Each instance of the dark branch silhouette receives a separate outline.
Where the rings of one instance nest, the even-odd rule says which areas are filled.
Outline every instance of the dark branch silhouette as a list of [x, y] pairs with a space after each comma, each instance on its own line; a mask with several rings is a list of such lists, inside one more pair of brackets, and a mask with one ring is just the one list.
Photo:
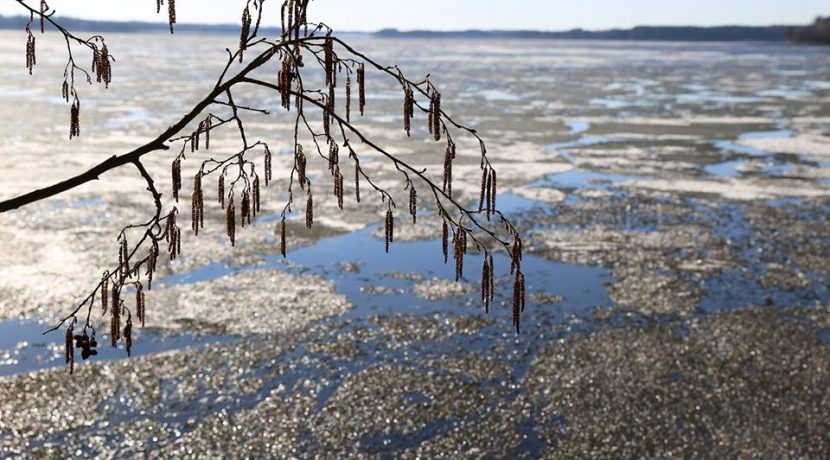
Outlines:
[[[314, 191], [323, 189], [308, 176], [309, 155], [320, 157], [329, 167], [333, 194], [340, 209], [344, 209], [344, 162], [354, 167], [354, 198], [361, 203], [361, 184], [376, 194], [384, 213], [385, 242], [387, 253], [395, 238], [395, 214], [399, 208], [391, 193], [380, 187], [362, 167], [357, 148], [366, 148], [384, 157], [399, 175], [408, 198], [406, 213], [416, 222], [421, 186], [433, 197], [442, 221], [442, 250], [447, 263], [451, 244], [457, 279], [462, 277], [469, 244], [482, 252], [481, 299], [488, 313], [495, 295], [493, 248], [501, 246], [510, 256], [513, 276], [513, 321], [518, 333], [525, 299], [521, 236], [511, 222], [496, 209], [497, 175], [488, 158], [486, 147], [478, 133], [451, 118], [443, 109], [441, 93], [428, 76], [422, 81], [409, 80], [399, 68], [383, 66], [336, 37], [327, 25], [307, 21], [308, 0], [283, 0], [281, 9], [282, 33], [277, 38], [258, 37], [265, 0], [246, 0], [242, 11], [239, 46], [235, 51], [227, 50], [228, 60], [212, 90], [181, 119], [150, 142], [130, 152], [114, 156], [83, 173], [59, 183], [0, 202], [0, 212], [7, 212], [68, 191], [123, 165], [133, 164], [145, 181], [156, 210], [145, 223], [126, 226], [118, 235], [119, 261], [113, 269], [104, 272], [98, 285], [48, 333], [66, 326], [66, 357], [72, 371], [75, 347], [82, 349], [82, 359], [97, 355], [93, 311], [100, 304], [102, 318], [109, 316], [111, 344], [116, 347], [122, 340], [129, 355], [131, 350], [133, 315], [143, 327], [145, 320], [145, 289], [150, 290], [162, 249], [172, 261], [182, 253], [182, 237], [177, 206], [165, 212], [162, 196], [141, 160], [144, 155], [180, 146], [172, 162], [173, 197], [178, 203], [183, 189], [182, 170], [189, 153], [210, 149], [210, 134], [223, 126], [236, 130], [242, 148], [234, 155], [204, 160], [194, 172], [190, 197], [191, 228], [196, 235], [204, 228], [205, 202], [204, 180], [216, 176], [218, 205], [225, 211], [225, 228], [231, 245], [235, 245], [237, 228], [250, 225], [261, 209], [261, 188], [272, 183], [272, 153], [267, 143], [250, 139], [240, 112], [266, 116], [270, 109], [238, 105], [233, 94], [252, 86], [272, 91], [279, 96], [281, 108], [294, 113], [293, 164], [286, 189], [288, 196], [278, 226], [281, 255], [286, 256], [286, 219], [300, 198], [305, 204], [306, 227], [314, 226]], [[428, 176], [425, 169], [419, 169], [392, 154], [366, 136], [352, 122], [353, 115], [366, 111], [366, 70], [376, 71], [401, 84], [403, 107], [403, 128], [410, 137], [416, 111], [425, 114], [431, 139], [444, 144], [443, 180], [439, 183]], [[42, 1], [39, 9], [30, 7], [24, 0], [15, 0], [31, 13], [27, 29], [27, 67], [31, 73], [36, 63], [35, 37], [31, 29], [36, 20], [51, 23], [67, 42], [68, 58], [63, 87], [64, 98], [70, 103], [70, 138], [80, 135], [80, 100], [74, 77], [76, 69], [92, 84], [93, 79], [108, 86], [112, 77], [112, 59], [103, 37], [77, 38], [53, 20], [54, 12]], [[471, 135], [479, 142], [482, 176], [478, 209], [469, 209], [454, 199], [452, 187], [457, 133]], [[72, 44], [84, 46], [93, 54], [91, 74], [75, 64]], [[275, 60], [281, 68], [275, 82], [252, 77], [252, 72]], [[304, 81], [304, 73], [323, 70], [326, 82], [323, 88], [308, 88]], [[176, 15], [174, 0], [167, 0], [170, 31], [175, 31]], [[208, 111], [213, 108], [230, 110], [230, 115], [221, 116]], [[233, 63], [249, 61], [234, 74]], [[156, 0], [157, 11], [161, 13], [164, 0]], [[320, 119], [312, 122], [309, 109]], [[338, 107], [338, 99], [345, 99], [344, 107]]]

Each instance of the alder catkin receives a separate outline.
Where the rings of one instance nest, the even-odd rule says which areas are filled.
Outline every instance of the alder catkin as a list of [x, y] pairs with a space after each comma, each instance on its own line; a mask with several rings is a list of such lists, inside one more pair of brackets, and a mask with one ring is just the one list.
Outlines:
[[448, 263], [449, 247], [449, 226], [445, 220], [443, 220], [442, 229], [442, 251], [444, 259], [444, 264]]
[[265, 145], [264, 171], [265, 169], [265, 185], [268, 186], [271, 181], [273, 177], [272, 170], [272, 154], [269, 148]]
[[173, 196], [175, 201], [178, 202], [179, 198], [179, 192], [182, 188], [181, 169], [181, 157], [177, 157], [172, 164], [172, 171], [171, 171], [173, 191]]
[[308, 186], [307, 200], [306, 211], [306, 228], [311, 229], [313, 225], [313, 195], [310, 183]]
[[235, 212], [234, 199], [232, 194], [231, 194], [226, 210], [226, 231], [232, 245], [235, 246], [236, 221]]
[[176, 13], [175, 0], [168, 0], [168, 21], [171, 34], [174, 33], [174, 26], [176, 23]]
[[75, 359], [74, 352], [74, 343], [73, 336], [74, 326], [70, 325], [67, 329], [65, 335], [65, 360], [69, 367], [70, 374], [73, 374], [74, 370]]
[[357, 73], [359, 108], [361, 116], [363, 116], [365, 112], [366, 99], [365, 84], [365, 68], [362, 63], [357, 69]]
[[125, 341], [125, 348], [129, 358], [131, 356], [132, 340], [132, 325], [131, 314], [128, 313], [128, 318], [127, 316], [126, 324], [124, 328], [123, 333]]
[[80, 108], [80, 104], [79, 99], [75, 98], [70, 111], [70, 139], [80, 136], [80, 127], [79, 118]]
[[222, 173], [219, 178], [218, 185], [218, 200], [220, 205], [222, 209], [225, 209], [225, 177]]
[[463, 229], [459, 228], [455, 233], [453, 244], [453, 251], [455, 262], [455, 268], [456, 282], [460, 281], [463, 275], [463, 271], [464, 255], [466, 251], [466, 236]]
[[26, 49], [26, 66], [31, 76], [33, 72], [33, 68], [36, 64], [36, 43], [35, 38], [31, 31], [29, 27], [27, 27], [27, 31], [28, 35]]
[[247, 47], [248, 37], [249, 37], [252, 20], [248, 6], [246, 5], [244, 9], [242, 14], [241, 25], [240, 37], [239, 50], [239, 58], [240, 64], [243, 60], [243, 54]]
[[513, 323], [516, 328], [517, 333], [520, 333], [520, 324], [521, 314], [524, 310], [525, 306], [525, 278], [521, 270], [517, 270], [516, 273], [514, 285], [513, 300]]
[[443, 171], [444, 180], [443, 187], [443, 191], [446, 195], [452, 197], [453, 166], [454, 150], [454, 144], [450, 142], [445, 152], [444, 166]]
[[394, 217], [391, 208], [387, 210], [385, 221], [385, 250], [387, 254], [390, 250], [390, 245], [394, 240]]
[[111, 310], [111, 343], [112, 347], [117, 347], [117, 344], [120, 339], [120, 321], [121, 307], [120, 302], [118, 304], [114, 304]]
[[307, 182], [306, 169], [306, 159], [301, 145], [297, 145], [296, 149], [295, 158], [296, 167], [298, 175], [298, 180], [300, 184], [301, 189], [305, 189], [305, 186]]
[[359, 162], [355, 156], [355, 193], [356, 201], [358, 204], [361, 202], [360, 179], [360, 169]]
[[351, 121], [351, 102], [352, 104], [351, 97], [351, 89], [352, 84], [351, 75], [347, 75], [345, 93], [346, 91], [346, 119], [349, 124]]
[[411, 186], [410, 190], [409, 205], [409, 210], [413, 220], [413, 224], [417, 223], [417, 192], [414, 186]]
[[136, 311], [138, 319], [141, 324], [141, 328], [145, 326], [145, 295], [143, 291], [143, 287], [141, 283], [138, 283], [136, 290]]
[[102, 314], [106, 314], [108, 308], [109, 294], [109, 272], [104, 272], [101, 283], [101, 294]]

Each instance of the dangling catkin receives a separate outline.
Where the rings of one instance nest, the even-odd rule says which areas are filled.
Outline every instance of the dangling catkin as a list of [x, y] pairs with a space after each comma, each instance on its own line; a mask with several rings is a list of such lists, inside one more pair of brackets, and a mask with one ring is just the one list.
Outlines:
[[287, 255], [286, 232], [286, 222], [284, 216], [281, 221], [279, 226], [280, 242], [280, 254], [284, 257], [288, 256]]
[[410, 189], [409, 206], [409, 210], [413, 220], [413, 224], [417, 223], [417, 192], [414, 186], [411, 185]]
[[386, 253], [389, 253], [391, 243], [394, 242], [394, 216], [390, 207], [387, 211], [385, 219], [385, 247]]
[[306, 228], [311, 229], [313, 225], [313, 195], [310, 183], [308, 185], [307, 201], [306, 212]]
[[65, 335], [65, 361], [69, 366], [70, 374], [73, 374], [74, 370], [74, 363], [75, 359], [74, 354], [74, 347], [73, 332], [74, 328], [71, 324], [67, 329]]

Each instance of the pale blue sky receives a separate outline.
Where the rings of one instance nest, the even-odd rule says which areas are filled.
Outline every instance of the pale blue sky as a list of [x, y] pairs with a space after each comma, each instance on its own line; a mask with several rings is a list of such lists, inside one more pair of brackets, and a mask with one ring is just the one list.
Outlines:
[[[830, 15], [830, 1], [826, 0], [513, 0], [506, 2], [502, 0], [314, 0], [311, 12], [313, 19], [325, 21], [339, 30], [375, 30], [386, 27], [405, 29], [420, 28], [451, 30], [472, 28], [491, 29], [528, 29], [559, 30], [575, 28], [601, 29], [639, 25], [714, 25], [736, 24], [745, 25], [797, 24], [810, 22], [817, 14]], [[155, 15], [155, 0], [49, 0], [49, 4], [61, 14], [94, 19], [137, 20], [157, 21], [163, 18]], [[180, 22], [235, 23], [240, 13], [243, 0], [177, 0]], [[0, 14], [15, 14], [20, 9], [13, 0], [0, 0]], [[271, 18], [278, 19], [279, 13], [275, 7], [280, 0], [271, 0]], [[35, 0], [26, 0], [31, 4], [40, 4]], [[510, 8], [500, 6], [506, 3]]]

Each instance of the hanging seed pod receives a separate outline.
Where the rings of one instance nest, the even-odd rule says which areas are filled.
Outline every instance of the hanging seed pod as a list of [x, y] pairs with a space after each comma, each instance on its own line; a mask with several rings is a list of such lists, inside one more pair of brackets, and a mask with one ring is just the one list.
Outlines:
[[73, 334], [74, 326], [70, 325], [67, 329], [65, 335], [65, 363], [69, 365], [70, 375], [73, 374], [74, 370], [75, 357], [74, 352], [74, 345]]
[[265, 185], [268, 186], [270, 182], [271, 182], [273, 178], [272, 171], [272, 154], [269, 148], [265, 146], [264, 164], [265, 176]]
[[311, 230], [313, 223], [313, 195], [310, 182], [308, 185], [307, 201], [306, 212], [306, 228]]
[[172, 170], [173, 196], [177, 203], [179, 199], [179, 192], [182, 188], [181, 169], [181, 157], [176, 157], [172, 164]]
[[101, 296], [102, 314], [106, 314], [108, 308], [109, 294], [109, 272], [104, 272], [101, 283]]
[[448, 263], [449, 247], [449, 227], [446, 221], [447, 220], [443, 220], [442, 227], [442, 252], [444, 259], [444, 264]]
[[123, 331], [123, 335], [125, 340], [125, 348], [129, 358], [131, 356], [132, 340], [132, 324], [131, 315], [128, 311], [128, 316], [126, 322], [126, 324]]
[[176, 13], [175, 0], [168, 0], [168, 21], [171, 34], [174, 33], [174, 26], [176, 23]]
[[80, 104], [79, 99], [75, 98], [70, 111], [70, 139], [80, 136], [80, 126], [79, 122]]
[[33, 68], [36, 64], [36, 41], [34, 35], [33, 35], [29, 26], [27, 26], [27, 33], [28, 35], [26, 47], [26, 66], [31, 76], [33, 72]]
[[232, 245], [235, 246], [236, 222], [235, 210], [233, 194], [231, 194], [228, 205], [226, 211], [226, 231]]
[[366, 99], [365, 84], [365, 67], [361, 63], [357, 70], [358, 95], [359, 103], [359, 108], [361, 116], [363, 116], [365, 112]]
[[298, 179], [301, 189], [304, 189], [307, 182], [306, 169], [306, 159], [301, 145], [297, 145], [296, 150], [295, 159], [296, 167], [298, 174]]
[[250, 34], [250, 30], [252, 19], [247, 3], [242, 13], [241, 26], [240, 40], [239, 47], [239, 58], [240, 64], [243, 60], [243, 53], [247, 48], [248, 38]]
[[413, 224], [417, 223], [417, 192], [414, 186], [411, 186], [410, 189], [409, 206], [409, 210], [413, 220]]
[[394, 216], [390, 207], [387, 211], [385, 219], [385, 250], [388, 254], [390, 250], [390, 245], [394, 240]]
[[352, 87], [351, 89], [352, 84], [351, 75], [348, 73], [346, 81], [346, 86], [345, 90], [346, 94], [346, 119], [349, 124], [351, 121], [351, 93]]
[[286, 231], [286, 222], [284, 216], [281, 221], [279, 226], [280, 242], [280, 253], [283, 257], [287, 257]]

